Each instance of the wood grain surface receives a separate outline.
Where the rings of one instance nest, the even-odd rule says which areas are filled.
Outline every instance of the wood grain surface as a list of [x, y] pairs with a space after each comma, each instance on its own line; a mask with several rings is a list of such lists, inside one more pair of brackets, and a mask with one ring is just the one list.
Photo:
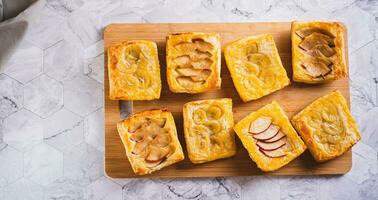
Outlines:
[[[233, 41], [247, 36], [267, 33], [273, 35], [283, 64], [291, 78], [291, 55], [290, 22], [268, 22], [266, 23], [189, 23], [167, 24], [112, 24], [106, 27], [104, 34], [104, 46], [105, 50], [112, 44], [123, 41], [138, 39], [152, 40], [158, 44], [159, 56], [161, 68], [162, 88], [161, 99], [152, 101], [133, 101], [133, 112], [164, 107], [168, 108], [174, 115], [180, 141], [183, 146], [186, 158], [181, 162], [144, 177], [203, 177], [226, 176], [244, 176], [264, 174], [273, 175], [326, 175], [345, 174], [352, 166], [352, 156], [351, 151], [336, 159], [323, 163], [316, 163], [308, 151], [281, 169], [274, 172], [266, 173], [261, 172], [253, 162], [237, 137], [237, 153], [234, 157], [196, 165], [191, 163], [187, 157], [182, 124], [182, 105], [187, 102], [195, 100], [228, 97], [233, 98], [233, 109], [235, 122], [237, 122], [252, 111], [254, 111], [275, 99], [280, 104], [290, 118], [314, 100], [334, 90], [340, 90], [349, 103], [349, 82], [348, 78], [325, 84], [310, 85], [291, 82], [290, 86], [260, 99], [246, 103], [240, 99], [234, 87], [222, 53], [222, 86], [220, 90], [194, 95], [173, 93], [169, 91], [165, 74], [165, 39], [168, 34], [182, 32], [216, 32], [220, 33], [223, 46]], [[105, 53], [105, 145], [105, 172], [109, 177], [118, 178], [138, 177], [133, 172], [126, 156], [125, 151], [116, 129], [116, 123], [120, 121], [119, 102], [108, 99], [109, 93], [108, 88], [107, 61]], [[345, 42], [347, 35], [345, 31]]]

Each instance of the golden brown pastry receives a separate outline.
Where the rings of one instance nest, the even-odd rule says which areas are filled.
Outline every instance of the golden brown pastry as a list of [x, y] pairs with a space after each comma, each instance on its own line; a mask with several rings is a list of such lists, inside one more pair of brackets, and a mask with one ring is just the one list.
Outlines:
[[192, 163], [202, 163], [233, 156], [236, 152], [234, 133], [232, 129], [234, 123], [232, 109], [232, 99], [226, 98], [221, 99], [202, 100], [186, 103], [183, 108], [184, 128], [185, 139], [189, 157]]
[[349, 110], [345, 99], [339, 91], [335, 91], [314, 101], [298, 114], [292, 118], [292, 123], [307, 145], [312, 155], [314, 156], [315, 160], [320, 162], [332, 159], [341, 155], [351, 148], [361, 137], [356, 124]]
[[294, 21], [291, 28], [292, 52], [293, 80], [297, 82], [312, 83], [319, 83], [342, 78], [347, 77], [347, 68], [345, 54], [344, 34], [345, 30], [343, 24], [335, 22], [321, 22], [317, 21], [305, 22], [301, 22]]
[[267, 105], [248, 115], [235, 125], [234, 130], [242, 142], [244, 147], [246, 148], [251, 158], [262, 171], [273, 171], [282, 167], [303, 153], [306, 149], [305, 144], [297, 134], [284, 112], [277, 102], [273, 101], [272, 103]]
[[282, 64], [273, 38], [271, 35], [265, 34], [266, 35], [251, 36], [236, 41], [226, 46], [224, 52], [226, 62], [236, 89], [239, 95], [244, 102], [256, 99], [274, 92], [283, 88], [288, 85], [289, 85], [290, 81]]
[[134, 172], [138, 175], [142, 175], [149, 174], [162, 168], [178, 162], [184, 159], [182, 148], [177, 137], [177, 133], [173, 115], [165, 109], [161, 109], [159, 110], [151, 110], [138, 113], [132, 115], [123, 121], [117, 124], [117, 128], [122, 141], [126, 150], [126, 154]]
[[108, 63], [109, 85], [109, 98], [113, 100], [151, 100], [160, 98], [161, 88], [160, 68], [159, 63], [156, 43], [151, 41], [139, 40], [124, 42], [109, 47], [108, 52]]
[[205, 33], [193, 32], [191, 33], [184, 33], [169, 35], [167, 38], [166, 50], [167, 54], [166, 56], [167, 62], [167, 79], [170, 91], [177, 93], [200, 93], [215, 89], [219, 89], [221, 85], [221, 80], [220, 76], [221, 68], [221, 57], [220, 38], [219, 34], [211, 33]]

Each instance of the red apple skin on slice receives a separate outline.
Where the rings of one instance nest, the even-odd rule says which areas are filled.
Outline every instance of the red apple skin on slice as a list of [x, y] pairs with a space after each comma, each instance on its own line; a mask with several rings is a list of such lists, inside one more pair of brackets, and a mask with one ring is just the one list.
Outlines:
[[272, 124], [272, 125], [269, 126], [268, 129], [267, 129], [263, 132], [262, 133], [253, 135], [254, 138], [258, 140], [268, 140], [272, 138], [278, 134], [280, 128], [277, 126]]
[[273, 143], [280, 140], [285, 137], [286, 137], [286, 135], [280, 131], [277, 133], [277, 135], [270, 139], [266, 140], [264, 140], [264, 143]]
[[275, 150], [269, 151], [264, 150], [260, 148], [258, 149], [266, 156], [272, 158], [279, 158], [284, 156], [287, 154], [280, 148]]
[[257, 141], [256, 145], [260, 148], [265, 151], [270, 151], [278, 149], [282, 147], [286, 144], [284, 140], [278, 140], [278, 141], [271, 143], [267, 143], [259, 141]]
[[262, 117], [258, 118], [250, 124], [250, 127], [249, 132], [253, 134], [258, 134], [263, 132], [268, 129], [272, 122], [271, 118], [267, 117]]

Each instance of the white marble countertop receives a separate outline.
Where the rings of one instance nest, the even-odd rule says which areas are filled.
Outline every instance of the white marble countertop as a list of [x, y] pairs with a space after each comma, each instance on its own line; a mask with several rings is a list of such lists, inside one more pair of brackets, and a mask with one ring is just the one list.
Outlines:
[[[178, 1], [158, 0], [152, 1], [132, 0], [47, 0], [40, 17], [29, 29], [23, 42], [7, 65], [0, 67], [0, 200], [81, 199], [131, 199], [265, 199], [378, 199], [377, 153], [378, 149], [378, 79], [378, 53], [378, 1], [361, 1], [339, 0], [328, 1], [310, 0], [270, 0], [264, 1], [194, 0]], [[121, 180], [109, 179], [104, 176], [103, 161], [104, 148], [103, 141], [103, 49], [102, 32], [106, 24], [120, 22], [152, 23], [157, 22], [236, 22], [271, 21], [290, 21], [296, 19], [340, 20], [347, 25], [349, 32], [349, 46], [351, 97], [352, 110], [364, 138], [353, 149], [353, 166], [350, 172], [343, 176], [333, 177], [269, 177], [265, 176], [197, 179], [127, 179]]]

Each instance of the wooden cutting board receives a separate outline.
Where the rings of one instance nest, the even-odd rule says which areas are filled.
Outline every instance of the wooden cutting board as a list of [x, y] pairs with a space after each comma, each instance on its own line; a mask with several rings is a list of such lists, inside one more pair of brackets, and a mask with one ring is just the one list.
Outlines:
[[[234, 157], [196, 165], [191, 163], [188, 159], [183, 134], [182, 105], [189, 101], [214, 98], [229, 97], [233, 99], [233, 108], [235, 123], [251, 112], [275, 100], [280, 104], [290, 118], [315, 99], [335, 90], [340, 90], [349, 103], [349, 82], [348, 78], [325, 84], [311, 85], [295, 83], [279, 91], [255, 101], [243, 103], [236, 92], [222, 54], [222, 85], [221, 90], [194, 95], [173, 93], [169, 91], [165, 74], [165, 39], [168, 34], [183, 32], [216, 32], [220, 33], [223, 46], [233, 41], [247, 36], [267, 33], [273, 35], [283, 64], [291, 78], [291, 55], [290, 22], [268, 22], [266, 23], [195, 23], [163, 24], [112, 24], [106, 27], [104, 34], [104, 41], [105, 51], [112, 43], [136, 39], [151, 40], [157, 42], [161, 67], [162, 88], [161, 99], [152, 101], [133, 101], [133, 112], [141, 111], [156, 108], [167, 107], [174, 115], [180, 141], [184, 149], [186, 160], [147, 176], [148, 177], [202, 177], [225, 176], [242, 176], [263, 174], [276, 175], [313, 175], [344, 174], [350, 170], [352, 163], [352, 157], [351, 150], [335, 160], [319, 164], [315, 162], [308, 151], [278, 171], [267, 173], [261, 172], [253, 161], [249, 158], [248, 154], [237, 137], [237, 153]], [[109, 100], [107, 66], [107, 60], [105, 55], [105, 170], [107, 175], [114, 178], [138, 177], [133, 172], [126, 156], [125, 151], [116, 129], [116, 123], [121, 120], [120, 117], [118, 101]], [[345, 42], [347, 36], [345, 31]]]

